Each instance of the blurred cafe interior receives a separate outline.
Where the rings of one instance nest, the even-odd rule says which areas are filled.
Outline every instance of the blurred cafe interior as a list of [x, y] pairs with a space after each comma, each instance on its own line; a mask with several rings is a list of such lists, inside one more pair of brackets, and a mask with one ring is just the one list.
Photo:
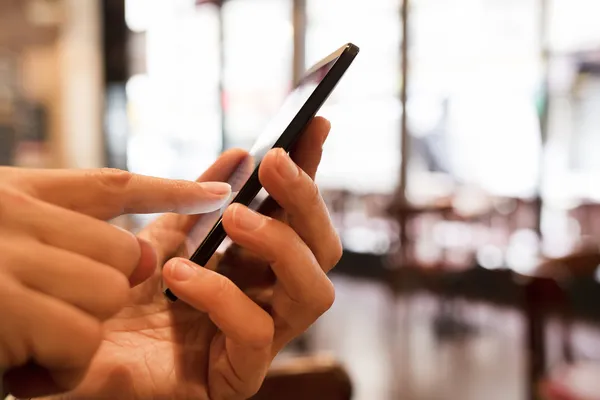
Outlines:
[[[333, 123], [317, 180], [345, 248], [344, 256], [331, 276], [338, 294], [333, 308], [279, 357], [296, 367], [282, 372], [267, 398], [365, 400], [511, 399], [588, 400], [600, 399], [600, 156], [600, 87], [600, 1], [587, 0], [0, 0], [0, 165], [52, 168], [84, 168], [108, 166], [153, 176], [194, 179], [226, 148], [248, 148], [307, 67], [347, 42], [357, 43], [362, 52], [320, 113]], [[114, 222], [135, 231], [155, 216], [132, 216]]]

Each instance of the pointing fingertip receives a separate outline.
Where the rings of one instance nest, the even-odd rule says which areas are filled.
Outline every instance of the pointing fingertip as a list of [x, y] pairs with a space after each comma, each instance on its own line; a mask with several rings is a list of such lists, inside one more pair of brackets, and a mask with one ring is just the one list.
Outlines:
[[222, 182], [200, 182], [199, 185], [207, 192], [215, 195], [220, 197], [224, 197], [228, 196], [231, 192], [231, 187], [228, 183]]
[[202, 182], [197, 184], [203, 189], [200, 193], [196, 194], [196, 198], [185, 199], [185, 202], [178, 207], [175, 211], [181, 214], [187, 214], [192, 215], [212, 212], [218, 210], [229, 201], [231, 194], [231, 187], [228, 183], [222, 182]]

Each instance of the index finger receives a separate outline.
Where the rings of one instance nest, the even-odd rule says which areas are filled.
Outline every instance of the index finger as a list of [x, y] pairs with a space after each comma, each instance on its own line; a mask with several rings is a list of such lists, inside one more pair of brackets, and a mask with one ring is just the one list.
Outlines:
[[[159, 252], [159, 259], [163, 259], [168, 254], [176, 254], [184, 239], [198, 222], [202, 216], [194, 216], [170, 214], [164, 215], [141, 232], [140, 235], [155, 245]], [[198, 182], [215, 181], [225, 181], [243, 164], [247, 164], [249, 155], [247, 151], [239, 149], [230, 149], [219, 156], [215, 163], [198, 178]], [[173, 236], [173, 232], [179, 233]], [[210, 219], [210, 214], [206, 217]]]
[[289, 224], [298, 234], [313, 252], [321, 267], [327, 272], [336, 265], [341, 257], [342, 247], [338, 236], [332, 222], [323, 199], [316, 184], [307, 173], [294, 163], [284, 150], [279, 149], [268, 152], [263, 161], [259, 174], [259, 178], [267, 191], [280, 206], [285, 210]]
[[168, 212], [176, 212], [182, 214], [201, 214], [219, 209], [229, 196], [232, 188], [227, 184], [220, 182], [196, 182], [181, 180], [174, 180], [145, 176], [117, 169], [103, 168], [90, 170], [32, 170], [23, 172], [19, 180], [25, 185], [24, 190], [38, 199], [101, 219], [110, 219], [123, 214], [138, 214]]
[[331, 125], [329, 121], [322, 117], [315, 117], [308, 126], [306, 131], [300, 138], [297, 144], [291, 154], [292, 159], [314, 180], [323, 152], [323, 145], [331, 129]]
[[[310, 123], [294, 148], [290, 153], [291, 157], [302, 170], [314, 181], [323, 153], [323, 145], [329, 134], [331, 127], [330, 123], [327, 119], [317, 116]], [[283, 211], [280, 206], [271, 196], [263, 201], [258, 210], [261, 214], [268, 215], [281, 220], [285, 219]]]

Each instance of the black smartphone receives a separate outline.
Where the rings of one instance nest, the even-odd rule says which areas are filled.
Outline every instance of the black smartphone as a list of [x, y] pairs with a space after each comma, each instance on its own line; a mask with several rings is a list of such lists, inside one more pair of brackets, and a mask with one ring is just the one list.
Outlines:
[[[188, 254], [194, 253], [189, 259], [200, 266], [205, 266], [227, 237], [222, 222], [222, 214], [227, 206], [234, 202], [249, 206], [262, 189], [258, 176], [261, 160], [271, 148], [282, 148], [289, 153], [298, 139], [337, 85], [359, 52], [359, 48], [355, 44], [348, 43], [311, 67], [285, 100], [281, 108], [255, 143], [246, 159], [242, 161], [227, 181], [232, 187], [232, 197], [220, 211], [201, 217], [188, 236], [186, 243]], [[176, 301], [177, 297], [166, 287], [164, 294], [170, 301]], [[200, 243], [195, 250], [191, 247], [196, 243]]]

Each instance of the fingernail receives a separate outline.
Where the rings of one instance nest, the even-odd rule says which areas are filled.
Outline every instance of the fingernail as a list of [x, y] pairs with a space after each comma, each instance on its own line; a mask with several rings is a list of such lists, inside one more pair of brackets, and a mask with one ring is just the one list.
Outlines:
[[283, 179], [287, 180], [291, 180], [296, 178], [299, 174], [299, 170], [295, 163], [291, 159], [287, 153], [284, 150], [280, 149], [277, 152], [277, 170], [279, 174]]
[[234, 222], [236, 226], [244, 230], [248, 231], [252, 231], [256, 230], [262, 226], [266, 220], [265, 217], [258, 213], [243, 206], [236, 205], [234, 212]]
[[202, 182], [198, 184], [200, 184], [204, 190], [210, 193], [221, 197], [229, 195], [231, 191], [231, 187], [228, 183], [222, 182]]
[[156, 269], [158, 257], [157, 253], [152, 244], [148, 241], [139, 237], [136, 237], [139, 243], [141, 252], [140, 259], [136, 268], [129, 277], [131, 287], [134, 287], [142, 283], [151, 277]]
[[230, 200], [231, 192], [231, 187], [228, 183], [220, 182], [202, 182], [198, 184], [202, 189], [202, 191], [198, 192], [196, 198], [191, 197], [184, 200], [184, 204], [180, 204], [173, 211], [180, 214], [193, 215], [212, 212], [218, 210]]
[[170, 275], [174, 280], [179, 281], [186, 281], [193, 277], [197, 273], [191, 266], [184, 262], [180, 261], [174, 261], [170, 269]]

